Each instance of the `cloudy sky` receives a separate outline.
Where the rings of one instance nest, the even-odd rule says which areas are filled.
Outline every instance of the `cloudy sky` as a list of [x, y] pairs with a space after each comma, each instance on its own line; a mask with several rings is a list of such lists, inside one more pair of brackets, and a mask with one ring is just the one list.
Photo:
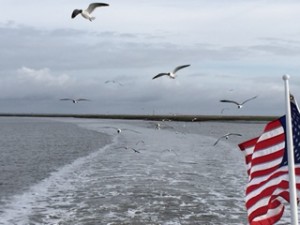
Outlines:
[[[111, 6], [96, 9], [93, 14], [97, 18], [93, 22], [83, 19], [80, 15], [71, 20], [71, 14], [74, 8], [85, 8], [92, 2], [84, 0], [27, 0], [26, 5], [20, 0], [4, 0], [1, 6], [0, 29], [0, 112], [35, 113], [90, 113], [179, 114], [205, 114], [220, 115], [223, 108], [226, 115], [280, 115], [284, 113], [284, 84], [282, 78], [283, 74], [290, 74], [290, 89], [300, 100], [300, 2], [296, 0], [186, 0], [164, 0], [113, 0], [105, 1]], [[153, 76], [161, 72], [166, 72], [183, 63], [192, 65], [178, 72], [178, 77], [174, 80], [164, 77], [152, 81]], [[230, 99], [241, 101], [257, 95], [257, 99], [247, 103], [243, 109], [238, 110], [234, 104], [220, 103], [220, 99]], [[61, 98], [88, 98], [92, 101], [75, 104], [58, 100]]]

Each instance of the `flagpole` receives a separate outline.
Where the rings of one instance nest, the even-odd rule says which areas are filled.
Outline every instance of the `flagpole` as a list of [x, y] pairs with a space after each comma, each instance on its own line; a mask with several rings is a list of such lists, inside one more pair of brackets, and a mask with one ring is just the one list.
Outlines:
[[290, 101], [289, 80], [289, 75], [284, 75], [283, 78], [285, 85], [285, 92], [286, 114], [286, 135], [287, 141], [286, 145], [288, 154], [288, 158], [289, 180], [289, 190], [290, 196], [291, 218], [291, 225], [298, 225], [298, 221], [297, 200], [296, 184], [295, 173], [294, 155], [293, 138], [292, 128], [291, 117], [291, 110]]

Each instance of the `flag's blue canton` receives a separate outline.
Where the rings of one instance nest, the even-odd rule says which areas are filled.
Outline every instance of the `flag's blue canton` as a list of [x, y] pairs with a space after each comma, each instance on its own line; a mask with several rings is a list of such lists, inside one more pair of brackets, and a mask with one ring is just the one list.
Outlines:
[[[299, 164], [300, 162], [300, 114], [297, 107], [294, 103], [291, 102], [291, 112], [292, 122], [293, 138], [294, 150], [294, 154], [295, 164]], [[288, 163], [287, 151], [285, 148], [284, 156], [280, 166], [286, 166]], [[286, 136], [286, 117], [284, 116], [280, 118], [280, 121], [283, 127]]]

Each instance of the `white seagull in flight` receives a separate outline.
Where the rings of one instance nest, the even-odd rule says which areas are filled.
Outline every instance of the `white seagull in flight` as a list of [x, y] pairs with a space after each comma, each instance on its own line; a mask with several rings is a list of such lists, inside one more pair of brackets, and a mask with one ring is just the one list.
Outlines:
[[116, 84], [120, 85], [118, 86], [123, 86], [123, 84], [115, 80], [109, 80], [105, 81], [105, 84], [111, 83]]
[[73, 10], [71, 18], [73, 19], [79, 14], [81, 14], [84, 18], [89, 20], [91, 21], [95, 19], [95, 17], [92, 17], [91, 14], [95, 9], [95, 8], [99, 7], [108, 6], [110, 5], [106, 3], [91, 3], [88, 7], [88, 8], [84, 10], [82, 9], [74, 9], [74, 12]]
[[243, 136], [241, 134], [237, 133], [228, 133], [224, 135], [217, 139], [217, 140], [214, 144], [214, 146], [217, 145], [217, 144], [220, 140], [224, 138], [227, 139], [230, 137], [228, 136]]
[[140, 151], [134, 148], [125, 146], [123, 147], [118, 147], [114, 149], [120, 149], [131, 150], [136, 153], [140, 153]]
[[237, 105], [239, 109], [242, 108], [245, 103], [258, 97], [259, 96], [255, 96], [246, 100], [241, 103], [231, 100], [227, 100], [223, 99], [225, 100], [220, 100], [220, 102], [227, 103], [233, 103]]
[[176, 73], [177, 71], [182, 69], [186, 67], [188, 67], [191, 65], [181, 65], [183, 66], [179, 66], [175, 68], [172, 72], [164, 73], [160, 73], [153, 77], [152, 79], [154, 79], [158, 78], [162, 76], [166, 76], [164, 75], [171, 77], [169, 78], [175, 79], [176, 75]]
[[89, 101], [89, 99], [80, 98], [78, 99], [64, 98], [59, 100], [64, 101], [71, 101], [75, 104], [79, 102], [80, 101]]

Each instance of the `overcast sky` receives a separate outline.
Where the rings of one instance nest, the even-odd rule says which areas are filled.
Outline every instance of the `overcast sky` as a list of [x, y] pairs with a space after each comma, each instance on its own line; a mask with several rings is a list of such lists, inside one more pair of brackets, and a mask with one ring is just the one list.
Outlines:
[[[88, 113], [181, 114], [205, 114], [220, 115], [223, 108], [225, 115], [284, 115], [284, 84], [282, 78], [283, 74], [290, 74], [290, 88], [296, 98], [300, 99], [300, 1], [296, 0], [186, 0], [164, 0], [115, 0], [105, 1], [111, 6], [96, 9], [93, 14], [97, 18], [92, 23], [78, 15], [75, 19], [71, 19], [71, 14], [74, 8], [86, 8], [91, 1], [81, 0], [26, 0], [26, 4], [20, 0], [4, 0], [1, 5], [0, 30], [0, 112], [35, 113]], [[174, 80], [164, 77], [152, 80], [157, 73], [171, 71], [175, 66], [191, 63], [191, 66], [178, 72], [178, 77]], [[258, 98], [248, 103], [239, 111], [234, 104], [220, 103], [221, 98], [241, 101], [257, 95]], [[75, 104], [58, 100], [61, 98], [88, 98], [92, 101]], [[113, 79], [116, 83], [104, 83]]]

